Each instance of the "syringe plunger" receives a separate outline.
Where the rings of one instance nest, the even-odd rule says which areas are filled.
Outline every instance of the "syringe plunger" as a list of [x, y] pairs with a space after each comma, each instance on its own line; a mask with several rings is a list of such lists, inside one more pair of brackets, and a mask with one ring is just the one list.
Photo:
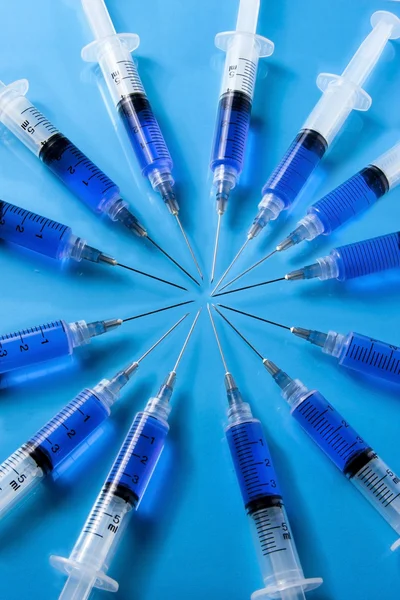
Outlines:
[[106, 6], [103, 0], [82, 0], [82, 6], [93, 34], [96, 40], [99, 40], [106, 37], [117, 34]]
[[240, 3], [236, 27], [236, 32], [244, 32], [254, 34], [256, 33], [257, 27], [258, 18], [260, 6], [260, 0], [241, 0]]

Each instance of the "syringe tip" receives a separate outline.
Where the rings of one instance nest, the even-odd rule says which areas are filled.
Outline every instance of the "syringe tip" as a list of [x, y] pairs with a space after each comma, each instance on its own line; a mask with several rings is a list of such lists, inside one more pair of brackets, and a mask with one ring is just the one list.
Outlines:
[[171, 371], [168, 375], [163, 384], [162, 384], [156, 397], [157, 401], [167, 403], [169, 403], [171, 397], [174, 389], [176, 378], [176, 371]]
[[118, 264], [117, 260], [114, 258], [105, 254], [102, 253], [99, 255], [98, 262], [102, 262], [108, 264], [112, 266], [117, 266]]
[[290, 329], [291, 333], [305, 340], [308, 340], [310, 336], [311, 331], [310, 330], [299, 327], [291, 327]]
[[124, 370], [124, 374], [128, 377], [128, 379], [135, 373], [139, 366], [139, 362], [137, 361], [136, 361], [132, 363]]
[[279, 252], [284, 251], [295, 245], [295, 243], [292, 237], [290, 235], [283, 240], [276, 246], [276, 251]]
[[276, 364], [269, 360], [264, 358], [263, 360], [263, 364], [268, 372], [274, 377], [280, 370], [277, 366]]
[[122, 325], [123, 324], [123, 320], [121, 319], [112, 319], [104, 321], [104, 326], [106, 331], [109, 331], [118, 327]]
[[300, 280], [304, 279], [305, 278], [304, 273], [304, 269], [297, 269], [285, 275], [285, 279], [289, 281]]

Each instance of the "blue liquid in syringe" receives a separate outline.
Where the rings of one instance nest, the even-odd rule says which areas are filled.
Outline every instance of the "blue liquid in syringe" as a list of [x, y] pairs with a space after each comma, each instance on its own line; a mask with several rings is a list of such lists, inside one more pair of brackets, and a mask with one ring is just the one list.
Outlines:
[[372, 165], [362, 170], [343, 184], [312, 205], [307, 212], [317, 214], [324, 226], [324, 233], [329, 234], [351, 218], [367, 209], [386, 193], [389, 189], [389, 184], [387, 179], [383, 172], [378, 168]]
[[137, 414], [106, 482], [107, 487], [112, 485], [114, 494], [122, 498], [136, 508], [140, 503], [163, 449], [169, 426], [157, 419], [142, 412]]
[[262, 193], [263, 196], [270, 193], [278, 197], [284, 202], [285, 208], [289, 207], [296, 198], [320, 161], [326, 152], [328, 146], [326, 141], [320, 134], [315, 131], [309, 130], [304, 130], [299, 133], [281, 161], [268, 180], [263, 188]]
[[99, 425], [110, 415], [103, 404], [91, 390], [87, 389], [83, 391], [28, 441], [25, 447], [37, 464], [46, 472], [55, 470], [65, 458], [69, 456], [84, 440], [88, 438]]
[[339, 364], [345, 367], [353, 369], [366, 374], [383, 378], [396, 383], [400, 383], [400, 348], [362, 335], [357, 333], [352, 333], [350, 341], [344, 354], [339, 357]]
[[42, 362], [70, 354], [70, 346], [64, 323], [63, 321], [57, 321], [46, 324], [19, 331], [6, 335], [0, 336], [0, 374], [14, 369], [29, 366], [34, 362]]
[[132, 93], [122, 99], [117, 106], [118, 111], [128, 135], [143, 175], [147, 177], [155, 169], [166, 169], [170, 172], [173, 165], [172, 160], [160, 128], [147, 97], [141, 93]]
[[347, 422], [327, 401], [319, 392], [313, 392], [296, 407], [292, 413], [294, 417], [313, 440], [328, 456], [339, 469], [349, 477], [354, 476], [371, 458], [373, 453], [370, 447]]
[[14, 243], [33, 251], [55, 259], [60, 259], [72, 235], [72, 229], [62, 224], [6, 202], [0, 201], [0, 238], [8, 242]]
[[349, 279], [363, 276], [382, 271], [400, 267], [400, 232], [386, 235], [336, 248], [332, 252], [337, 260], [339, 273], [337, 278], [342, 281]]
[[247, 138], [250, 126], [251, 110], [252, 105], [251, 101], [247, 95], [237, 91], [225, 93], [221, 98], [219, 103], [216, 128], [210, 165], [213, 172], [219, 165], [226, 165], [232, 167], [238, 174], [242, 171]]
[[57, 133], [51, 137], [43, 144], [39, 156], [42, 161], [62, 180], [65, 185], [89, 207], [94, 211], [99, 213], [103, 212], [103, 207], [112, 201], [120, 197], [119, 187], [111, 180], [70, 141], [64, 135]]
[[262, 508], [279, 505], [282, 501], [282, 497], [273, 463], [261, 424], [257, 419], [228, 427], [226, 434], [245, 506], [249, 513]]

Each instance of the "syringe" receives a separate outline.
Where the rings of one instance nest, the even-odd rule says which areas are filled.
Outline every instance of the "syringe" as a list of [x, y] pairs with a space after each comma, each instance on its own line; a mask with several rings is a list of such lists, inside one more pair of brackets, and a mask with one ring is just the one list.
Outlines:
[[95, 502], [69, 558], [51, 555], [50, 559], [51, 565], [66, 574], [68, 579], [60, 596], [60, 600], [88, 600], [93, 587], [107, 591], [116, 592], [119, 586], [117, 582], [109, 577], [107, 573], [118, 544], [125, 529], [133, 509], [137, 510], [161, 455], [169, 429], [168, 418], [171, 410], [170, 401], [176, 381], [176, 372], [200, 314], [200, 310], [196, 316], [172, 371], [168, 374], [157, 395], [149, 399], [143, 412], [137, 413], [110, 471]]
[[28, 91], [29, 85], [28, 80], [24, 79], [6, 85], [0, 80], [0, 121], [59, 178], [77, 198], [97, 214], [107, 215], [112, 221], [118, 221], [141, 238], [146, 239], [187, 275], [192, 279], [191, 275], [150, 237], [144, 227], [128, 208], [127, 202], [122, 199], [118, 186], [48, 120], [25, 96]]
[[217, 289], [250, 241], [255, 238], [270, 221], [277, 219], [281, 212], [289, 208], [306, 183], [353, 110], [367, 111], [370, 107], [373, 99], [361, 88], [376, 65], [388, 41], [400, 37], [400, 19], [392, 13], [385, 11], [377, 11], [371, 16], [372, 31], [363, 42], [341, 76], [322, 72], [317, 79], [317, 84], [323, 94], [290, 147], [262, 190], [262, 200], [258, 206], [259, 210], [247, 235], [247, 239], [219, 281], [215, 289]]
[[400, 231], [332, 249], [328, 256], [318, 258], [315, 263], [290, 272], [283, 277], [215, 294], [215, 297], [262, 286], [281, 281], [294, 281], [317, 278], [323, 281], [336, 278], [339, 282], [400, 267]]
[[216, 36], [215, 43], [218, 48], [226, 52], [225, 66], [216, 122], [210, 166], [213, 173], [213, 184], [216, 190], [216, 197], [218, 220], [212, 266], [211, 283], [214, 279], [222, 216], [225, 213], [231, 190], [236, 186], [243, 168], [244, 158], [250, 124], [251, 112], [259, 58], [270, 56], [274, 50], [274, 44], [269, 40], [256, 34], [260, 4], [260, 0], [240, 0], [236, 31], [221, 32]]
[[85, 240], [73, 234], [72, 229], [68, 226], [9, 203], [0, 200], [0, 239], [16, 244], [29, 250], [49, 257], [59, 261], [66, 261], [72, 259], [79, 262], [84, 259], [96, 263], [107, 264], [111, 266], [117, 266], [183, 290], [187, 292], [187, 288], [137, 269], [120, 263], [114, 258], [87, 244]]
[[88, 323], [84, 320], [68, 323], [63, 320], [54, 321], [0, 336], [0, 374], [16, 369], [25, 368], [35, 364], [67, 356], [73, 354], [76, 348], [89, 344], [93, 338], [106, 333], [120, 326], [124, 323], [188, 304], [194, 301], [185, 302], [147, 312], [123, 319], [113, 319]]
[[155, 191], [160, 194], [169, 211], [175, 218], [189, 250], [200, 277], [203, 278], [201, 270], [179, 217], [179, 208], [174, 189], [174, 180], [172, 174], [173, 162], [161, 131], [141, 81], [137, 67], [132, 58], [131, 52], [139, 46], [140, 40], [138, 35], [130, 33], [117, 34], [105, 4], [103, 0], [82, 0], [82, 6], [95, 39], [92, 43], [83, 48], [81, 55], [86, 62], [98, 62], [113, 102], [125, 128], [143, 176], [147, 178]]
[[310, 241], [321, 235], [328, 236], [342, 225], [364, 211], [370, 208], [380, 198], [400, 184], [400, 142], [388, 151], [324, 197], [309, 207], [306, 216], [298, 222], [297, 226], [276, 248], [277, 253], [283, 251], [305, 240]]
[[338, 359], [340, 365], [362, 373], [400, 384], [400, 347], [354, 332], [343, 334], [333, 331], [325, 333], [300, 327], [292, 327], [279, 323], [224, 305], [218, 305], [223, 308], [281, 328], [290, 332], [300, 338], [322, 348], [322, 352]]
[[265, 587], [252, 594], [252, 600], [263, 598], [281, 598], [287, 600], [300, 600], [305, 598], [305, 592], [315, 589], [324, 581], [320, 578], [305, 579], [290, 527], [279, 484], [267, 442], [260, 421], [254, 418], [249, 404], [243, 401], [241, 394], [231, 373], [228, 368], [212, 315], [208, 306], [209, 314], [225, 371], [225, 384], [228, 401], [228, 426], [225, 431], [246, 511], [250, 518], [253, 537]]
[[[236, 328], [224, 315], [218, 311], [225, 320], [257, 355], [262, 361], [264, 366], [282, 390], [282, 396], [290, 406], [292, 415], [310, 437], [383, 517], [400, 536], [400, 479], [379, 457], [373, 450], [323, 396], [316, 390], [309, 390], [301, 381], [292, 379], [271, 361], [264, 357]], [[400, 538], [390, 546], [392, 551], [396, 550], [400, 545]]]
[[0, 465], [0, 519], [4, 516], [11, 508], [43, 481], [46, 475], [51, 473], [55, 478], [70, 467], [92, 444], [97, 438], [95, 431], [110, 415], [111, 406], [119, 399], [121, 389], [126, 385], [138, 368], [142, 360], [152, 352], [187, 316], [186, 314], [138, 359], [119, 372], [111, 379], [103, 379], [92, 389], [86, 388], [59, 412], [43, 427]]

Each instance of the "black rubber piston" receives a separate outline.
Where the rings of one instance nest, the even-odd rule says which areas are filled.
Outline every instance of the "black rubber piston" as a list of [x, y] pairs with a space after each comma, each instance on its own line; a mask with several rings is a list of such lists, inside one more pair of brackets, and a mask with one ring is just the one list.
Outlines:
[[321, 158], [323, 157], [328, 147], [328, 143], [322, 135], [316, 131], [309, 129], [302, 129], [295, 139], [294, 144], [298, 144], [310, 151], [314, 152]]
[[278, 495], [267, 495], [253, 500], [246, 505], [246, 509], [249, 516], [253, 515], [257, 511], [276, 507], [280, 509], [283, 505], [283, 501], [282, 496]]
[[369, 167], [363, 169], [360, 173], [363, 178], [367, 184], [373, 191], [379, 199], [381, 197], [389, 191], [390, 187], [389, 181], [383, 171], [374, 165], [367, 166]]
[[36, 447], [32, 444], [27, 443], [23, 448], [23, 450], [27, 451], [32, 459], [36, 462], [37, 466], [43, 470], [46, 475], [53, 470], [53, 465], [49, 456], [38, 446]]
[[346, 465], [343, 472], [349, 479], [353, 478], [363, 468], [372, 460], [377, 456], [371, 447], [367, 449], [358, 454], [349, 461]]
[[56, 133], [48, 139], [41, 149], [39, 157], [46, 165], [50, 164], [61, 157], [66, 148], [72, 144], [69, 139], [60, 133]]
[[112, 482], [106, 482], [103, 489], [106, 492], [112, 491], [113, 495], [118, 497], [128, 503], [135, 509], [137, 505], [139, 501], [138, 496], [128, 487], [124, 485], [120, 484], [116, 484]]

